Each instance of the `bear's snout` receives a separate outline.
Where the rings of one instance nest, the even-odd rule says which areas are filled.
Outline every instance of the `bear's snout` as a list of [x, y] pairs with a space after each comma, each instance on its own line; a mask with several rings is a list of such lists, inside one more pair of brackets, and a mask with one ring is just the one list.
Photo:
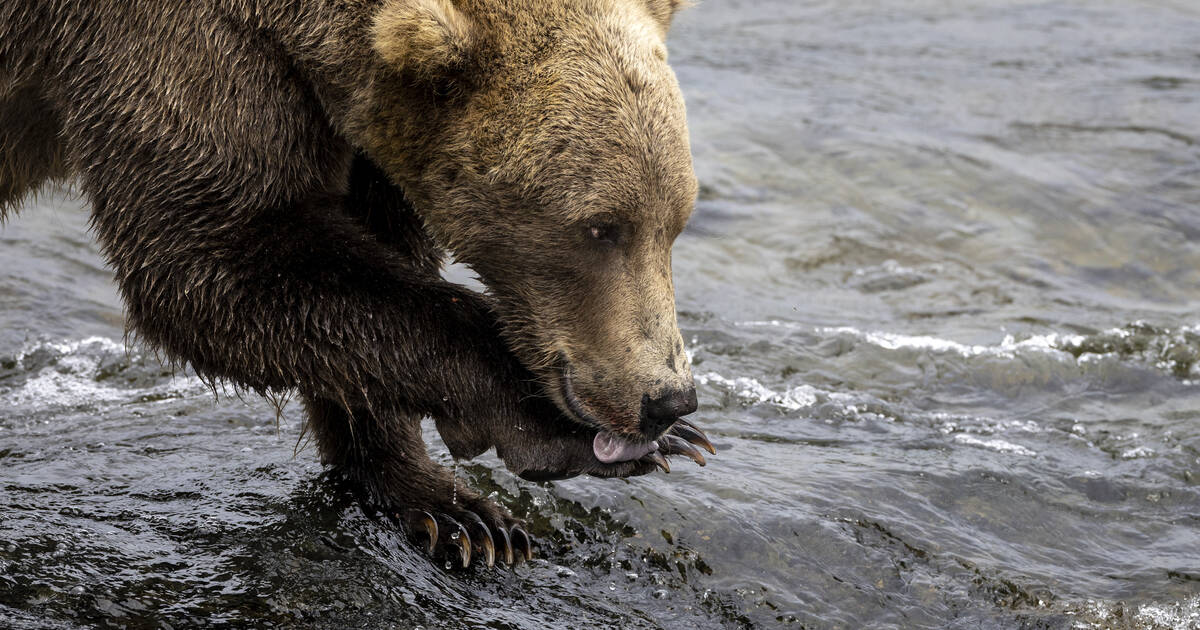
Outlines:
[[640, 416], [640, 431], [647, 437], [652, 439], [657, 437], [678, 419], [695, 411], [698, 405], [696, 391], [694, 386], [690, 386], [685, 389], [666, 389], [653, 399], [649, 394], [643, 394]]

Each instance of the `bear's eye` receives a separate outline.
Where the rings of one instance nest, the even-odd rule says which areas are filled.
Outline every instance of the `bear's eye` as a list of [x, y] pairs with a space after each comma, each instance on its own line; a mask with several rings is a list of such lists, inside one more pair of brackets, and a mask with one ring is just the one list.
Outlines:
[[617, 244], [620, 239], [620, 227], [615, 223], [611, 222], [591, 223], [587, 228], [586, 233], [589, 238], [593, 240], [611, 244]]

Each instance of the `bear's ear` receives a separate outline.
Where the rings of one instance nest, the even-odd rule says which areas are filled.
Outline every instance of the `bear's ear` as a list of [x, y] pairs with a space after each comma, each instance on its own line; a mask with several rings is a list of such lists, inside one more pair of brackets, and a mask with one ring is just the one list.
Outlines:
[[374, 49], [385, 62], [397, 69], [409, 70], [424, 76], [435, 76], [463, 63], [469, 55], [476, 37], [472, 21], [448, 0], [388, 0], [375, 16], [372, 33]]
[[673, 17], [678, 10], [693, 5], [693, 0], [646, 0], [651, 14], [660, 25], [664, 33], [669, 29]]

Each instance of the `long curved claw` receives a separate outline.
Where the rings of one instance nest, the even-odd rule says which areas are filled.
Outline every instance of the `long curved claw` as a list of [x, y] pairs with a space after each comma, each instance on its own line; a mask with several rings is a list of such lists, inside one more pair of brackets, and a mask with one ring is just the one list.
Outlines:
[[533, 554], [531, 537], [519, 526], [514, 526], [511, 531], [512, 548], [513, 548], [518, 561], [528, 561], [532, 560]]
[[641, 457], [641, 461], [646, 461], [656, 465], [666, 473], [670, 473], [670, 466], [667, 460], [661, 452], [657, 451], [653, 451]]
[[666, 443], [666, 450], [671, 454], [681, 454], [686, 456], [702, 467], [706, 465], [706, 461], [703, 455], [693, 445], [682, 438], [674, 435], [667, 435], [663, 439]]
[[472, 535], [470, 539], [473, 544], [473, 550], [477, 553], [482, 552], [485, 563], [488, 568], [493, 567], [495, 562], [495, 548], [493, 539], [490, 530], [479, 515], [470, 511], [465, 519], [467, 528]]
[[462, 568], [467, 568], [470, 564], [472, 554], [471, 547], [471, 540], [465, 527], [456, 520], [445, 514], [439, 514], [439, 518], [448, 526], [441, 529], [442, 535], [438, 542], [440, 547], [453, 548], [457, 551]]
[[501, 528], [496, 531], [496, 536], [494, 540], [499, 545], [500, 558], [507, 566], [514, 566], [514, 549], [513, 544], [508, 532], [505, 528]]
[[695, 445], [703, 448], [711, 454], [716, 455], [716, 450], [708, 439], [705, 433], [686, 420], [678, 419], [669, 432], [674, 434]]
[[405, 512], [404, 517], [404, 521], [409, 532], [414, 538], [422, 531], [428, 536], [428, 547], [427, 552], [431, 555], [434, 553], [439, 539], [439, 528], [436, 521], [432, 515], [425, 511], [410, 509]]

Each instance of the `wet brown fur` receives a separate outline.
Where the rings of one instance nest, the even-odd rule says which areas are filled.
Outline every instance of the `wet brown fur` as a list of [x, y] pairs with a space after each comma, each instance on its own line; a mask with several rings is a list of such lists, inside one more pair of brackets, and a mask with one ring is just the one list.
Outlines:
[[[418, 418], [431, 414], [454, 455], [468, 458], [494, 446], [512, 469], [539, 476], [639, 474], [653, 467], [642, 463], [602, 466], [590, 454], [591, 430], [563, 420], [538, 392], [564, 407], [560, 388], [564, 364], [574, 373], [580, 397], [607, 429], [635, 436], [639, 399], [656, 388], [691, 383], [674, 317], [669, 246], [685, 222], [695, 194], [681, 101], [661, 43], [676, 2], [665, 0], [208, 0], [171, 4], [145, 0], [12, 0], [0, 4], [0, 220], [46, 182], [74, 178], [93, 206], [92, 223], [126, 301], [128, 327], [146, 342], [203, 375], [266, 394], [300, 390], [324, 459], [361, 484], [379, 504], [475, 510], [494, 524], [509, 517], [489, 502], [460, 488], [460, 508], [448, 506], [451, 478], [425, 455]], [[487, 298], [442, 281], [437, 273], [446, 250], [473, 266], [491, 290]], [[584, 232], [600, 216], [628, 231], [619, 246], [596, 248]]]
[[[676, 325], [670, 263], [670, 246], [689, 216], [696, 192], [681, 96], [668, 65], [663, 37], [676, 2], [652, 2], [515, 0], [508, 2], [431, 3], [450, 13], [433, 21], [452, 24], [470, 49], [442, 42], [419, 53], [408, 65], [400, 57], [380, 79], [386, 111], [428, 111], [439, 120], [434, 132], [399, 121], [374, 120], [364, 133], [370, 155], [401, 180], [421, 183], [404, 187], [422, 210], [431, 234], [481, 275], [496, 297], [510, 344], [561, 406], [562, 357], [573, 372], [579, 397], [605, 429], [636, 439], [642, 437], [639, 414], [642, 396], [691, 385], [689, 368]], [[624, 231], [620, 251], [596, 251], [580, 241], [586, 225], [597, 217], [614, 219]], [[388, 47], [388, 33], [409, 33], [411, 21], [392, 15], [393, 25], [375, 23], [376, 47]], [[419, 92], [392, 87], [416, 82], [433, 89]], [[429, 147], [415, 154], [397, 148]]]

